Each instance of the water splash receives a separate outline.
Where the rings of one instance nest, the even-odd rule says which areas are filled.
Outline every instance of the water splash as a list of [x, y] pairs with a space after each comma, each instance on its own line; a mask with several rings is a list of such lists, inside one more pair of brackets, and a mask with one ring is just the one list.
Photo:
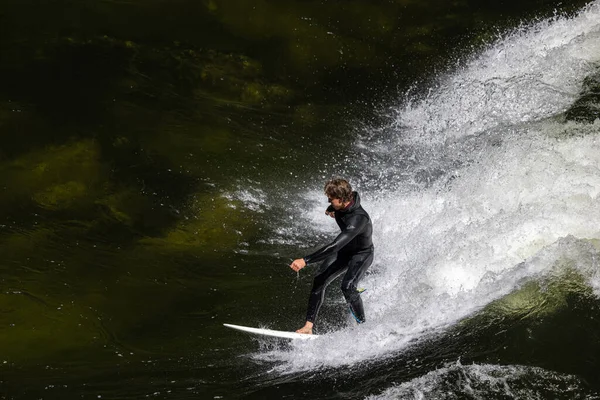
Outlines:
[[[558, 17], [518, 29], [471, 59], [457, 71], [441, 78], [425, 97], [410, 101], [398, 109], [396, 119], [390, 127], [371, 131], [356, 144], [365, 161], [363, 183], [370, 189], [362, 193], [363, 204], [373, 217], [375, 230], [376, 262], [362, 284], [370, 289], [363, 297], [369, 323], [358, 327], [351, 325], [320, 340], [261, 353], [256, 357], [280, 362], [276, 370], [283, 373], [326, 367], [335, 367], [384, 358], [405, 347], [424, 332], [442, 329], [511, 291], [524, 279], [533, 279], [552, 270], [565, 252], [564, 237], [572, 237], [574, 241], [600, 238], [600, 121], [593, 124], [565, 123], [561, 116], [578, 95], [584, 79], [600, 62], [600, 2], [595, 2], [573, 18]], [[596, 249], [573, 245], [575, 264], [593, 285], [597, 278], [593, 274], [595, 263], [586, 256]], [[309, 214], [307, 227], [323, 219], [320, 209]]]
[[458, 363], [444, 367], [413, 380], [386, 390], [379, 395], [366, 397], [370, 400], [413, 399], [444, 398], [488, 398], [492, 397], [509, 398], [581, 398], [581, 393], [587, 391], [586, 384], [575, 376], [548, 371], [540, 368], [515, 365], [499, 366], [486, 364], [480, 365], [475, 364], [464, 366]]

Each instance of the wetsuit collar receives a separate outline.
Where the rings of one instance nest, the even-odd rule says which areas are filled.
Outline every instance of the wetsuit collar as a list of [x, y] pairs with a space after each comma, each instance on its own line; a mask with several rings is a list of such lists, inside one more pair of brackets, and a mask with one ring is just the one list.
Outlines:
[[355, 209], [360, 206], [360, 199], [358, 194], [355, 190], [353, 193], [353, 197], [349, 205], [340, 211], [344, 213], [353, 211]]
[[341, 210], [345, 212], [350, 210], [350, 208], [352, 208], [354, 206], [355, 202], [354, 198], [353, 198], [350, 203], [346, 207]]

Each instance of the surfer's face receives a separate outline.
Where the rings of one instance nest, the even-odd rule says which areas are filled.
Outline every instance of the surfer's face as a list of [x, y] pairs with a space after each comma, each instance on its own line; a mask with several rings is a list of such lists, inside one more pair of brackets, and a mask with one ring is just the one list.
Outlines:
[[335, 210], [340, 210], [344, 208], [343, 203], [341, 199], [333, 198], [332, 198], [328, 196], [328, 200]]

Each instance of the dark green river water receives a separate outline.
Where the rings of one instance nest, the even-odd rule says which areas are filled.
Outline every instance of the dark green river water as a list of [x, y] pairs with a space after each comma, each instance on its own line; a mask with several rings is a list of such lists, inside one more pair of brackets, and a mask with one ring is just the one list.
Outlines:
[[[361, 0], [343, 1], [165, 0], [2, 0], [0, 12], [0, 399], [123, 399], [346, 398], [419, 399], [600, 398], [600, 308], [596, 259], [600, 237], [595, 176], [600, 162], [593, 154], [598, 128], [600, 37], [598, 4], [583, 1]], [[286, 265], [332, 238], [336, 231], [321, 217], [323, 181], [338, 174], [349, 177], [362, 192], [375, 223], [377, 255], [366, 303], [375, 323], [358, 332], [349, 322], [336, 283], [329, 290], [320, 332], [342, 332], [331, 341], [307, 346], [254, 338], [222, 327], [224, 322], [294, 331], [302, 324], [312, 272], [296, 275]], [[503, 63], [484, 81], [464, 66], [490, 48], [516, 72], [506, 75]], [[460, 198], [478, 199], [492, 191], [491, 200], [510, 192], [505, 209], [485, 219], [493, 200], [461, 204]], [[541, 78], [539, 106], [522, 100], [540, 87], [528, 79], [556, 69], [558, 78]], [[447, 252], [424, 262], [412, 250], [429, 248]], [[442, 264], [449, 277], [438, 288], [433, 266]], [[444, 82], [454, 82], [447, 93], [487, 94], [444, 99]], [[480, 193], [477, 185], [499, 178], [499, 187]], [[505, 104], [493, 97], [501, 89], [485, 90], [499, 80]], [[523, 41], [509, 42], [510, 32], [525, 32]], [[472, 120], [469, 113], [484, 103], [490, 106]], [[552, 47], [549, 39], [569, 36], [564, 45]], [[528, 67], [528, 60], [541, 60], [550, 67]], [[465, 234], [460, 227], [475, 224], [477, 234]], [[511, 48], [527, 55], [512, 63]], [[410, 227], [412, 243], [397, 226]], [[446, 222], [444, 235], [428, 237]], [[468, 250], [485, 241], [490, 248]], [[488, 117], [500, 123], [477, 125]]]

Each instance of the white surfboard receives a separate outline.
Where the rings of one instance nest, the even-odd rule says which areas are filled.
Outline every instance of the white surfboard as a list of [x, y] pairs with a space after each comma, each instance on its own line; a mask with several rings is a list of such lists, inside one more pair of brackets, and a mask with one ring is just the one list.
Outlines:
[[222, 324], [225, 326], [234, 329], [253, 334], [259, 335], [290, 339], [310, 340], [318, 337], [318, 335], [314, 335], [302, 334], [294, 332], [282, 331], [266, 329], [248, 327], [230, 324]]

